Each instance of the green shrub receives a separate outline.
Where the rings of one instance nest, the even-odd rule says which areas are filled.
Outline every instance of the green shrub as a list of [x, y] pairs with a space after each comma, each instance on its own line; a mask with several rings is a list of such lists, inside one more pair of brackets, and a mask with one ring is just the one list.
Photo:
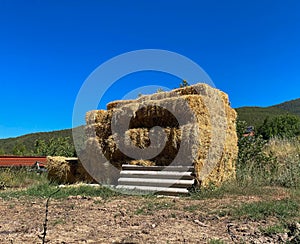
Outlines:
[[276, 175], [277, 167], [276, 160], [271, 154], [267, 155], [263, 150], [267, 142], [260, 136], [256, 136], [252, 137], [241, 137], [238, 142], [239, 150], [236, 168], [237, 170], [236, 175], [238, 184], [242, 186], [250, 184], [261, 185], [269, 185], [273, 183], [273, 176]]
[[292, 138], [296, 136], [300, 135], [300, 117], [295, 115], [290, 115], [286, 114], [288, 115], [283, 115], [277, 116], [271, 119], [267, 118], [264, 121], [262, 125], [258, 130], [259, 134], [261, 134], [264, 138], [268, 140], [273, 137], [288, 138]]

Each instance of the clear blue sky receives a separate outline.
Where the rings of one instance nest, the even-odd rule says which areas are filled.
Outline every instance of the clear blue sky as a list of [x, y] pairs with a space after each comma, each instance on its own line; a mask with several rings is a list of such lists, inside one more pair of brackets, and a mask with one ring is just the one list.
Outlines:
[[[195, 61], [208, 73], [218, 88], [228, 93], [233, 107], [248, 106], [268, 106], [300, 97], [300, 1], [294, 0], [245, 1], [241, 0], [215, 1], [176, 1], [172, 0], [156, 1], [138, 0], [134, 1], [84, 0], [0, 0], [0, 75], [1, 87], [0, 138], [13, 137], [31, 132], [48, 131], [72, 127], [72, 114], [74, 102], [81, 85], [92, 71], [102, 63], [115, 56], [130, 51], [140, 49], [163, 49], [179, 53]], [[131, 77], [137, 86], [148, 83], [164, 86], [168, 79], [165, 75], [147, 73]], [[123, 82], [124, 90], [121, 85], [107, 96], [105, 102], [123, 97], [128, 84]]]

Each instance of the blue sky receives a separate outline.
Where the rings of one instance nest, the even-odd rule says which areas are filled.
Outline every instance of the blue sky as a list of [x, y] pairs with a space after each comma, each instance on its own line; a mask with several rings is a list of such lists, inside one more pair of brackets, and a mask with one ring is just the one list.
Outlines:
[[[299, 89], [300, 75], [300, 1], [295, 0], [269, 1], [213, 1], [140, 0], [134, 1], [84, 0], [0, 0], [0, 79], [1, 85], [0, 138], [13, 137], [32, 132], [49, 131], [72, 127], [72, 115], [74, 103], [81, 86], [92, 71], [104, 62], [117, 55], [139, 49], [162, 49], [176, 52], [189, 58], [201, 66], [212, 79], [216, 87], [228, 93], [233, 107], [248, 106], [268, 106], [300, 97]], [[109, 101], [122, 98], [127, 92], [145, 84], [172, 87], [177, 86], [178, 80], [164, 74], [144, 72], [123, 79], [105, 95], [99, 106], [101, 109]]]

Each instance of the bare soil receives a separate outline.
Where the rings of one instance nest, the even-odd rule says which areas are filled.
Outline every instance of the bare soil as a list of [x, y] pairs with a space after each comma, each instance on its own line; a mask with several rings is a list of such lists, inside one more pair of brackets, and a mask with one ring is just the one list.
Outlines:
[[[260, 228], [274, 224], [276, 220], [272, 219], [257, 221], [235, 219], [227, 215], [222, 216], [221, 212], [232, 206], [262, 200], [259, 196], [230, 196], [220, 199], [212, 199], [194, 200], [190, 198], [171, 198], [163, 197], [159, 198], [134, 196], [121, 196], [110, 198], [106, 200], [99, 197], [93, 197], [71, 196], [66, 199], [50, 200], [49, 207], [46, 240], [50, 243], [207, 243], [211, 240], [219, 239], [226, 243], [280, 243], [285, 237], [280, 235], [266, 236], [260, 232]], [[0, 199], [0, 243], [43, 243], [38, 235], [42, 235], [45, 216], [45, 205], [46, 199], [32, 198], [25, 198], [6, 200]], [[284, 198], [284, 194], [273, 196], [274, 200]]]

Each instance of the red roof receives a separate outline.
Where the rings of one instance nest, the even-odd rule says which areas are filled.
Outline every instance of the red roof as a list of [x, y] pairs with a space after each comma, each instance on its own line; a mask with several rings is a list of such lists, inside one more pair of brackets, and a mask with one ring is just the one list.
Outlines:
[[0, 156], [0, 167], [19, 166], [33, 166], [36, 162], [40, 162], [41, 163], [46, 164], [46, 157], [25, 156]]

